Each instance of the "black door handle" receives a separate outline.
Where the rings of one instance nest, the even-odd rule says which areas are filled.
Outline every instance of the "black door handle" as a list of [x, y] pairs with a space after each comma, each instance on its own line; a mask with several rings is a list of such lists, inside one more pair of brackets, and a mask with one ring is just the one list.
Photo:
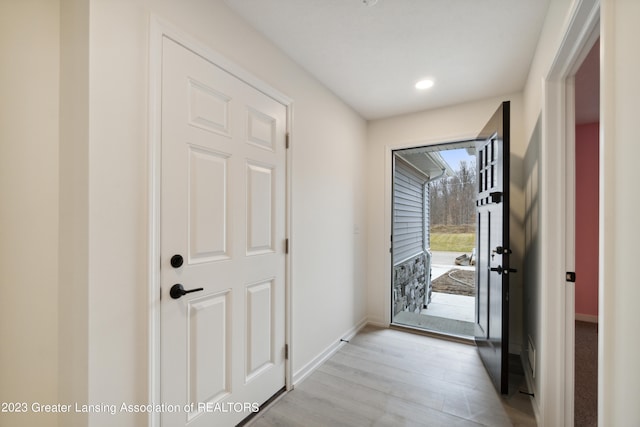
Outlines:
[[203, 288], [198, 288], [187, 290], [185, 290], [182, 284], [175, 284], [171, 287], [170, 292], [170, 296], [174, 299], [178, 299], [183, 296], [189, 293], [201, 291], [203, 291]]
[[517, 269], [511, 268], [503, 268], [500, 264], [498, 267], [494, 268], [490, 268], [490, 271], [492, 271], [496, 272], [501, 275], [504, 274], [512, 273], [516, 273], [517, 271]]

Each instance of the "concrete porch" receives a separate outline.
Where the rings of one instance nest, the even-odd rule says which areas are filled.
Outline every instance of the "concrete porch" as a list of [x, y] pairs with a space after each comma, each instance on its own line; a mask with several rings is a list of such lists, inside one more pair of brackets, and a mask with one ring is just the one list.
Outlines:
[[[420, 328], [427, 330], [449, 334], [469, 337], [474, 335], [475, 303], [475, 297], [449, 294], [438, 292], [433, 292], [432, 297], [427, 309], [422, 309], [420, 313], [406, 312], [396, 313], [392, 323]], [[476, 268], [472, 266], [461, 266], [455, 265], [455, 258], [461, 253], [453, 252], [433, 252], [431, 263], [431, 280], [434, 280], [455, 268], [472, 271]]]

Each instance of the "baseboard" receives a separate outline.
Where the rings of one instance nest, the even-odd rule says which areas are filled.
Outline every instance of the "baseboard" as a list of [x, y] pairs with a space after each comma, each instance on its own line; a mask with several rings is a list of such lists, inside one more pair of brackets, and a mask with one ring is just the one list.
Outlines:
[[384, 319], [374, 318], [370, 318], [372, 317], [366, 319], [366, 324], [369, 325], [382, 328], [387, 328], [389, 327], [389, 323], [384, 321]]
[[531, 405], [533, 410], [536, 421], [536, 425], [542, 425], [537, 392], [535, 388], [535, 384], [525, 353], [520, 353], [521, 362], [523, 367], [527, 389], [531, 395], [530, 396]]
[[366, 317], [356, 325], [340, 336], [334, 343], [329, 346], [303, 367], [293, 374], [293, 385], [294, 389], [298, 385], [323, 363], [328, 359], [348, 341], [358, 333], [363, 328], [368, 324]]
[[575, 320], [580, 321], [592, 323], [598, 323], [598, 316], [596, 315], [592, 315], [575, 313]]

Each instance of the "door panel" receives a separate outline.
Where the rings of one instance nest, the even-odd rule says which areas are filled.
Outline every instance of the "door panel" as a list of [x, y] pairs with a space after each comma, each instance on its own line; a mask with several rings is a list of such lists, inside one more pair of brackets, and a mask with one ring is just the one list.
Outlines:
[[231, 354], [227, 343], [230, 336], [229, 323], [227, 319], [227, 312], [229, 308], [229, 292], [223, 292], [187, 302], [189, 346], [187, 360], [189, 402], [201, 402], [216, 401], [231, 393], [228, 373], [230, 369], [229, 363]]
[[188, 225], [189, 247], [189, 263], [210, 262], [229, 258], [226, 245], [228, 231], [227, 212], [228, 185], [226, 181], [228, 162], [228, 156], [194, 147], [189, 145], [189, 221]]
[[[179, 44], [165, 37], [163, 45], [162, 86], [161, 275], [161, 402], [179, 406], [182, 411], [162, 413], [162, 425], [169, 426], [235, 425], [284, 387], [285, 231], [286, 107]], [[172, 297], [171, 290], [177, 283], [194, 292]], [[178, 253], [185, 263], [175, 267], [170, 261]]]
[[246, 379], [247, 382], [257, 375], [263, 370], [268, 368], [275, 363], [275, 355], [273, 351], [273, 314], [273, 307], [272, 294], [274, 284], [272, 280], [267, 281], [248, 286], [246, 294], [247, 307], [246, 311], [247, 315], [247, 356]]
[[247, 169], [247, 254], [252, 255], [257, 255], [272, 252], [274, 252], [273, 231], [274, 224], [272, 220], [274, 212], [273, 188], [274, 184], [274, 171], [271, 167], [267, 167], [248, 163]]
[[477, 317], [476, 322], [476, 341], [481, 337], [488, 338], [489, 322], [489, 302], [488, 298], [489, 292], [484, 288], [488, 282], [488, 272], [487, 257], [484, 255], [488, 248], [488, 239], [490, 223], [484, 218], [488, 213], [478, 212], [477, 215], [477, 247], [476, 262], [477, 286], [476, 303], [477, 307], [476, 312]]
[[509, 152], [509, 102], [505, 102], [498, 109], [479, 135], [476, 143], [478, 190], [476, 202], [477, 220], [477, 287], [475, 340], [482, 360], [498, 391], [508, 393], [508, 348], [509, 326], [509, 273], [513, 272], [509, 265]]
[[230, 136], [230, 125], [229, 121], [230, 113], [230, 105], [231, 98], [223, 93], [217, 91], [203, 83], [188, 77], [189, 89], [189, 103], [188, 107], [189, 121], [190, 125], [212, 132]]

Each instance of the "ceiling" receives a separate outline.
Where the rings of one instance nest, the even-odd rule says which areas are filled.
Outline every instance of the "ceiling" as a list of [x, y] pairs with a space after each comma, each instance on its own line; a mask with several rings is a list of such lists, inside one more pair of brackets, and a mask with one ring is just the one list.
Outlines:
[[[377, 119], [518, 92], [523, 89], [541, 30], [549, 0], [246, 0], [245, 0], [224, 0], [229, 6], [246, 19], [249, 23], [366, 119]], [[413, 85], [422, 78], [432, 78], [436, 84], [430, 89], [419, 91]]]

